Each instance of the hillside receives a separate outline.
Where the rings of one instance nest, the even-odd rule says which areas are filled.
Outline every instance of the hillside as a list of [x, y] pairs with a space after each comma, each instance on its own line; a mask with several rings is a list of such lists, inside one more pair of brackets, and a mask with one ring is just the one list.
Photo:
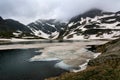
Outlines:
[[32, 34], [31, 30], [23, 24], [17, 21], [10, 19], [3, 19], [1, 16], [0, 19], [0, 38], [5, 38], [18, 37], [27, 36], [31, 36]]
[[113, 39], [120, 36], [120, 12], [108, 12], [97, 9], [92, 9], [84, 13], [74, 17], [70, 20], [67, 26], [68, 26], [66, 31], [64, 35], [64, 39], [80, 40], [81, 39]]
[[49, 20], [45, 19], [40, 19], [36, 21], [29, 24], [28, 25], [29, 29], [35, 34], [35, 36], [41, 37], [47, 39], [56, 39], [62, 36], [64, 31], [65, 31], [66, 27], [66, 25], [65, 27], [66, 23], [61, 22], [54, 19], [47, 19]]

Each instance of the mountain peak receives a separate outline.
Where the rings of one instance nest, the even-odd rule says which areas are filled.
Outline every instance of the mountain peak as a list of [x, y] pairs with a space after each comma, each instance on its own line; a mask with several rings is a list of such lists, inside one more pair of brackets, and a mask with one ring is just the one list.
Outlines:
[[0, 21], [4, 20], [3, 19], [0, 15]]
[[103, 11], [100, 9], [95, 8], [91, 9], [84, 13], [84, 14], [91, 13], [101, 13]]
[[96, 16], [100, 16], [101, 15], [103, 11], [99, 9], [95, 8], [90, 10], [89, 10], [86, 12], [82, 14], [82, 17], [86, 18], [84, 17], [89, 17], [94, 18]]
[[102, 15], [102, 13], [103, 11], [99, 9], [95, 8], [94, 8], [92, 9], [91, 9], [82, 14], [80, 14], [74, 17], [69, 21], [71, 22], [75, 22], [79, 20], [81, 20], [81, 18], [87, 18], [85, 17], [95, 18], [93, 17]]

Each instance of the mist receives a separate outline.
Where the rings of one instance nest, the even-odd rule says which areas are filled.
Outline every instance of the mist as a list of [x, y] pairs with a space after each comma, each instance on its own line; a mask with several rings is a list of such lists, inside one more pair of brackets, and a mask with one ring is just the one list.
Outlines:
[[27, 24], [34, 21], [38, 19], [55, 19], [63, 21], [67, 21], [74, 16], [78, 15], [79, 14], [83, 13], [88, 10], [94, 8], [102, 9], [102, 10], [106, 11], [110, 11], [115, 12], [120, 10], [120, 0], [0, 0], [0, 16], [1, 16], [6, 19], [7, 18], [11, 18], [19, 21], [25, 24]]

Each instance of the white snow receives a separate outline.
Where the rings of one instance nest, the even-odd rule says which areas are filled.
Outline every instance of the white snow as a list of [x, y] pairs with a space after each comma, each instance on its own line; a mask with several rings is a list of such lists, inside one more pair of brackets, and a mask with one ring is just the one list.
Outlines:
[[28, 25], [28, 27], [36, 36], [48, 39], [50, 35], [47, 34], [40, 30], [37, 30], [33, 28], [30, 28]]
[[[89, 40], [92, 39], [115, 39], [119, 37], [120, 37], [120, 30], [116, 31], [114, 30], [120, 29], [120, 26], [115, 26], [119, 24], [120, 24], [120, 22], [117, 21], [113, 23], [101, 23], [101, 19], [103, 18], [112, 17], [113, 16], [114, 18], [115, 14], [112, 14], [110, 15], [96, 16], [93, 18], [88, 17], [84, 18], [80, 18], [82, 19], [78, 22], [81, 24], [85, 21], [86, 21], [86, 23], [82, 25], [75, 27], [77, 28], [72, 29], [68, 35], [63, 38], [66, 40], [87, 40], [83, 37], [85, 36], [80, 33], [82, 35], [77, 35], [75, 30], [78, 29], [82, 31], [86, 31], [88, 29], [83, 27], [86, 25], [91, 25], [91, 22], [97, 22], [101, 24], [96, 24], [101, 27], [99, 28], [95, 28], [98, 29], [113, 29], [113, 30], [110, 34], [106, 33], [102, 34], [104, 35], [97, 36], [97, 34], [91, 35], [90, 34], [88, 38]], [[76, 23], [72, 24], [74, 23], [70, 23], [68, 26], [70, 27], [78, 23], [77, 21]], [[74, 36], [70, 38], [66, 38], [70, 35], [72, 35]], [[110, 20], [106, 20], [109, 21], [113, 21], [116, 19], [108, 19]]]
[[55, 25], [54, 25], [47, 23], [46, 24], [56, 29]]
[[[50, 36], [51, 36], [53, 37], [51, 39], [55, 39], [59, 36], [59, 32], [56, 31], [51, 34], [52, 35], [42, 32], [44, 31], [38, 30], [40, 29], [37, 30], [33, 28], [31, 28], [28, 26], [30, 29], [36, 36], [41, 37], [46, 39], [50, 39]], [[56, 30], [55, 25], [53, 25], [46, 23], [47, 24], [50, 26], [54, 27]]]
[[91, 18], [92, 23], [94, 21], [97, 21], [99, 18], [99, 16], [96, 16], [92, 19]]
[[[100, 26], [104, 26], [104, 28], [99, 28], [102, 29], [115, 29], [115, 26], [120, 23], [120, 22], [116, 22], [111, 24], [104, 23], [100, 24]], [[119, 30], [120, 28], [120, 27], [118, 28]]]
[[108, 22], [111, 21], [115, 21], [117, 19], [111, 19], [107, 20]]
[[107, 15], [99, 16], [99, 18], [105, 18], [115, 16], [115, 14], [110, 14], [112, 15]]
[[72, 22], [67, 26], [69, 27], [73, 26], [74, 22]]
[[81, 18], [80, 24], [81, 24], [85, 21], [87, 21], [83, 18]]
[[66, 70], [71, 71], [73, 66], [65, 64], [63, 61], [59, 61], [61, 62], [55, 64], [56, 69], [57, 68], [60, 68]]
[[64, 28], [61, 28], [61, 30], [64, 30]]
[[18, 30], [15, 32], [13, 32], [13, 34], [15, 37], [19, 37], [20, 34], [21, 36], [22, 32], [23, 31]]
[[114, 31], [110, 34], [105, 33], [102, 35], [97, 37], [96, 35], [90, 35], [88, 39], [85, 39], [84, 36], [85, 35], [79, 35], [79, 36], [75, 34], [74, 34], [72, 38], [67, 39], [67, 37], [66, 37], [63, 39], [69, 40], [89, 40], [102, 39], [100, 40], [105, 39], [110, 39], [111, 40], [119, 38], [120, 34], [120, 31]]
[[45, 33], [40, 30], [34, 30], [34, 33], [36, 36], [48, 39], [49, 35]]
[[100, 53], [95, 53], [94, 56], [94, 58], [96, 58], [100, 55], [102, 54]]
[[52, 33], [52, 37], [54, 38], [51, 39], [55, 39], [58, 38], [59, 34], [60, 33], [56, 31]]
[[81, 68], [78, 70], [73, 69], [71, 72], [78, 72], [82, 71], [86, 69], [89, 61], [91, 59], [87, 59], [85, 63], [78, 66]]

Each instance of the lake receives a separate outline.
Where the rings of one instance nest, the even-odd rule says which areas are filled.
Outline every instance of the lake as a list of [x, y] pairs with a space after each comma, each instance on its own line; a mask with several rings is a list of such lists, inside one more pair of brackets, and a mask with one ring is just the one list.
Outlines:
[[[66, 72], [73, 69], [77, 69], [79, 65], [85, 63], [87, 59], [92, 59], [94, 56], [92, 52], [86, 51], [85, 46], [98, 43], [99, 42], [93, 41], [92, 43], [90, 42], [61, 42], [63, 43], [57, 42], [52, 42], [54, 43], [48, 42], [30, 41], [26, 41], [24, 42], [16, 42], [1, 44], [0, 47], [0, 80], [43, 80], [46, 78], [47, 78], [60, 75], [61, 73]], [[106, 42], [101, 42], [101, 44], [102, 44]], [[64, 61], [64, 63], [60, 63]], [[70, 58], [71, 57], [73, 58]], [[61, 64], [58, 64], [59, 63]]]

